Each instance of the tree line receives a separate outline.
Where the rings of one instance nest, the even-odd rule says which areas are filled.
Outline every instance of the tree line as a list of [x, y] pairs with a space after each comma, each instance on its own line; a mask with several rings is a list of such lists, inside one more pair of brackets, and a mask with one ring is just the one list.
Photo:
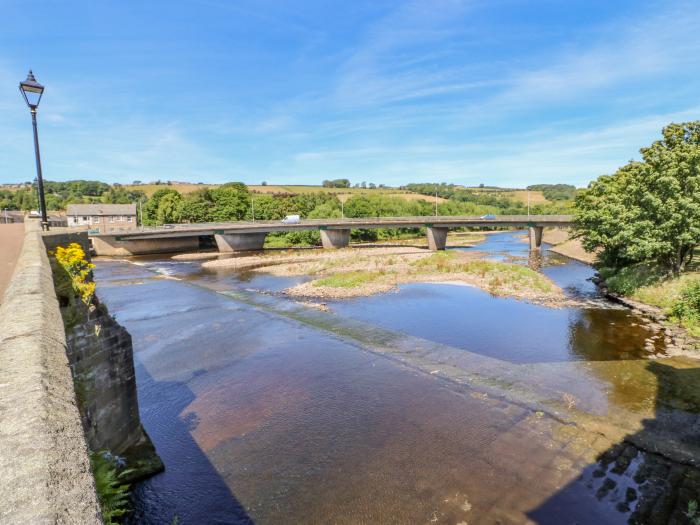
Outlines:
[[[94, 203], [127, 204], [145, 200], [145, 193], [139, 190], [128, 190], [117, 184], [111, 185], [103, 182], [86, 180], [76, 180], [63, 182], [45, 181], [44, 186], [45, 197], [47, 210], [64, 210], [70, 204], [87, 204]], [[16, 190], [10, 190], [0, 189], [0, 209], [27, 211], [39, 209], [37, 185], [33, 183], [25, 183], [22, 187]]]

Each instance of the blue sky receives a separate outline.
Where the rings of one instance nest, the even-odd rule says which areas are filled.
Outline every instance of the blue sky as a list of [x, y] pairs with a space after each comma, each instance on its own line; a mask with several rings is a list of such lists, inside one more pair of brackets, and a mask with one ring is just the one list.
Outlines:
[[86, 178], [114, 182], [165, 180], [216, 182], [319, 183], [323, 178], [343, 178], [391, 185], [427, 181], [514, 186], [562, 181], [580, 186], [638, 156], [638, 149], [656, 139], [666, 122], [700, 119], [700, 12], [697, 1], [495, 0], [304, 2], [210, 0], [174, 2], [113, 0], [86, 2], [0, 0], [0, 183], [31, 180], [35, 177], [30, 118], [16, 87], [30, 66], [47, 89], [38, 114], [44, 173], [47, 180]]

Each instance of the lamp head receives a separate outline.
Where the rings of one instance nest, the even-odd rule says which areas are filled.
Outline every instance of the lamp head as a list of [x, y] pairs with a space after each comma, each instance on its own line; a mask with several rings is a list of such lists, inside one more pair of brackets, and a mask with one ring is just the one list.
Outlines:
[[36, 111], [44, 91], [44, 86], [37, 82], [31, 70], [30, 70], [26, 79], [19, 84], [19, 88], [30, 110]]

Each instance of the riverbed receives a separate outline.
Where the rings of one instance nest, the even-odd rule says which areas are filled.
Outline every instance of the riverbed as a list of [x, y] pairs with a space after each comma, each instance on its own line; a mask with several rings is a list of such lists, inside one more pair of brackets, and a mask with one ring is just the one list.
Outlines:
[[386, 294], [327, 302], [324, 310], [309, 307], [280, 292], [311, 277], [279, 277], [256, 272], [206, 271], [199, 261], [174, 261], [168, 257], [96, 261], [97, 294], [133, 336], [141, 418], [166, 465], [166, 471], [135, 487], [133, 523], [240, 523], [623, 523], [648, 516], [681, 517], [691, 499], [699, 499], [700, 475], [691, 465], [698, 455], [699, 368], [695, 359], [665, 356], [666, 339], [661, 328], [597, 295], [590, 267], [546, 251], [530, 255], [519, 231], [491, 234], [478, 246], [455, 249], [477, 251], [482, 257], [536, 267], [578, 301], [580, 307], [554, 308], [492, 295], [473, 287], [433, 283], [412, 283]]

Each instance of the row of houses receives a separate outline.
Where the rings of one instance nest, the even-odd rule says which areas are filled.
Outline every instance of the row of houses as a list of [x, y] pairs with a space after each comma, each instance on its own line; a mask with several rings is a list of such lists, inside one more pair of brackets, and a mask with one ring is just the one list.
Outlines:
[[136, 204], [69, 204], [66, 211], [67, 221], [67, 227], [72, 228], [98, 230], [102, 233], [106, 233], [131, 230], [137, 227]]
[[[52, 212], [48, 213], [49, 226], [54, 227], [66, 227], [85, 230], [93, 230], [105, 233], [127, 231], [137, 227], [136, 204], [69, 204], [65, 213]], [[0, 216], [0, 222], [11, 223], [24, 222], [26, 212], [18, 211], [3, 210]], [[38, 215], [38, 212], [32, 212], [28, 215]]]

